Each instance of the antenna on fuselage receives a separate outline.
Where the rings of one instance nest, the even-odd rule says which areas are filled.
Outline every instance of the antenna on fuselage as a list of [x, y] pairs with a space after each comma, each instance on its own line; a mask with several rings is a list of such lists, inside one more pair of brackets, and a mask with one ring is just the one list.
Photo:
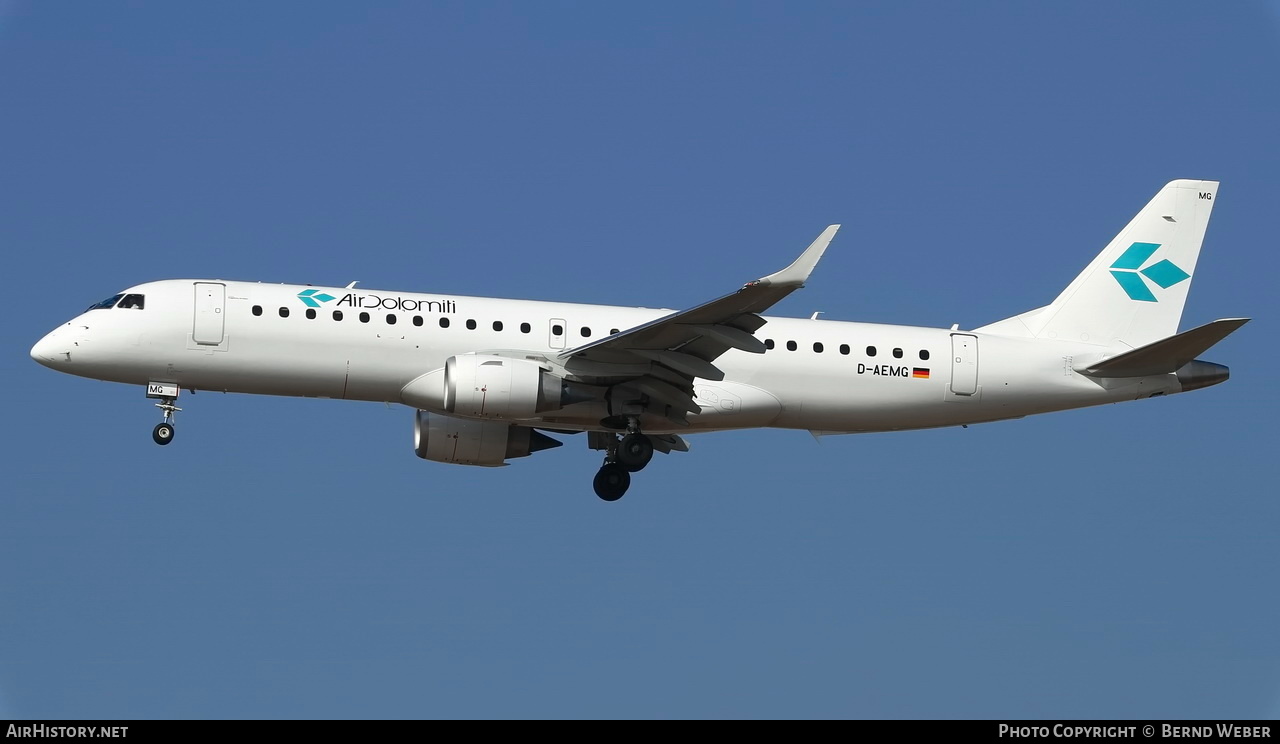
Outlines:
[[351, 289], [355, 287], [358, 282], [358, 279], [357, 281], [353, 281], [347, 285], [346, 285], [345, 289]]

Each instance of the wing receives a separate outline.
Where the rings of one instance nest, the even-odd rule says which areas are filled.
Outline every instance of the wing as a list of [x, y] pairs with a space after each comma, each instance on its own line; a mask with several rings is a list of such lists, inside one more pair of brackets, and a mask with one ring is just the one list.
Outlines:
[[686, 425], [685, 412], [697, 412], [692, 385], [694, 378], [722, 380], [725, 375], [714, 362], [730, 348], [750, 353], [764, 353], [765, 345], [752, 334], [767, 322], [758, 315], [803, 286], [840, 226], [831, 224], [788, 268], [747, 283], [736, 292], [686, 310], [680, 311], [561, 353], [557, 358], [569, 373], [600, 383], [625, 386], [634, 391], [633, 400], [647, 412]]

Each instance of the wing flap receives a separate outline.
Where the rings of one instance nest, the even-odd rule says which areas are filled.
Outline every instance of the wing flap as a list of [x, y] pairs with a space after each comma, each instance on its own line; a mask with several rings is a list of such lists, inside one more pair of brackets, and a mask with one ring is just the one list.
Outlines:
[[713, 364], [697, 356], [677, 351], [638, 349], [634, 349], [630, 352], [668, 367], [677, 372], [692, 378], [701, 378], [714, 381], [724, 380], [725, 373]]
[[663, 404], [682, 412], [692, 412], [696, 413], [702, 410], [700, 406], [694, 402], [694, 398], [692, 394], [654, 377], [645, 376], [626, 382], [628, 386], [633, 387]]
[[750, 353], [761, 354], [767, 351], [764, 343], [750, 333], [729, 325], [719, 324], [701, 324], [689, 326], [690, 330], [700, 335], [709, 336], [713, 339], [729, 347]]
[[671, 434], [663, 435], [648, 435], [656, 450], [665, 453], [669, 453], [672, 451], [689, 452], [689, 444], [679, 435]]

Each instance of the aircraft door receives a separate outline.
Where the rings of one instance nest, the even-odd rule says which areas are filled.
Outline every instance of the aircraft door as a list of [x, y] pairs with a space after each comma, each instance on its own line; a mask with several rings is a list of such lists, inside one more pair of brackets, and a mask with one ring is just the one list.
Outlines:
[[549, 320], [549, 346], [553, 349], [564, 349], [566, 345], [567, 331], [567, 322], [563, 319], [553, 318]]
[[952, 334], [952, 373], [951, 390], [952, 394], [968, 396], [973, 395], [977, 392], [977, 380], [978, 348], [976, 336], [965, 334]]
[[195, 300], [192, 340], [198, 345], [211, 346], [222, 345], [224, 334], [225, 284], [198, 282], [194, 284]]

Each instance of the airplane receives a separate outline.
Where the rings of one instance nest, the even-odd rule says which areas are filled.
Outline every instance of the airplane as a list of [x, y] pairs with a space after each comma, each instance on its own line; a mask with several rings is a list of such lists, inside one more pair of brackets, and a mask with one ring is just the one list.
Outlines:
[[822, 435], [952, 427], [1191, 391], [1228, 379], [1228, 367], [1195, 358], [1250, 320], [1222, 318], [1180, 333], [1178, 328], [1219, 184], [1204, 180], [1170, 181], [1050, 304], [969, 330], [765, 316], [765, 311], [806, 283], [840, 226], [831, 224], [788, 267], [749, 282], [729, 294], [683, 311], [375, 290], [208, 279], [169, 279], [132, 286], [96, 304], [40, 339], [29, 352], [43, 366], [74, 375], [141, 386], [164, 414], [152, 437], [161, 446], [173, 442], [179, 393], [199, 390], [399, 403], [414, 411], [414, 453], [435, 462], [494, 467], [564, 444], [558, 437], [585, 433], [586, 445], [604, 455], [592, 487], [604, 501], [617, 501], [655, 453], [686, 452], [690, 434], [757, 428], [799, 429]]

